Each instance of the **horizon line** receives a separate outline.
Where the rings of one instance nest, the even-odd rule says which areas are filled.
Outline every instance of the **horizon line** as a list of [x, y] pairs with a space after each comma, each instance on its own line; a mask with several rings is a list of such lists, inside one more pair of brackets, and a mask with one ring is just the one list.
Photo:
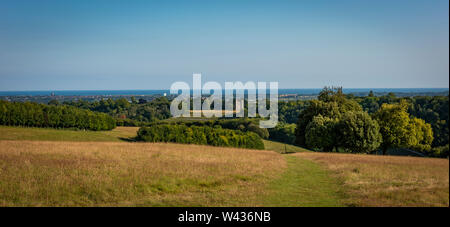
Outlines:
[[[64, 89], [54, 90], [50, 89], [30, 90], [0, 90], [0, 92], [43, 92], [52, 91], [56, 92], [61, 91], [150, 91], [148, 90], [157, 91], [170, 91], [170, 87], [169, 89]], [[341, 88], [345, 90], [348, 89], [446, 89], [450, 89], [449, 87], [347, 87], [343, 87]], [[305, 89], [324, 89], [326, 86], [322, 87], [308, 88], [278, 88], [278, 90], [284, 90]], [[340, 86], [335, 86], [338, 87], [342, 87]], [[327, 87], [331, 87], [333, 86], [329, 86]], [[193, 90], [192, 88], [189, 90]], [[221, 90], [225, 90], [224, 88]]]

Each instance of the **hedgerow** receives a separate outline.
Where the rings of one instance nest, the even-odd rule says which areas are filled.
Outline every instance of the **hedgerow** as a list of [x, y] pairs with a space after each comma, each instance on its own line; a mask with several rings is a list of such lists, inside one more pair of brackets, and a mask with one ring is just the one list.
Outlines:
[[244, 132], [236, 130], [225, 129], [218, 127], [197, 126], [173, 125], [166, 124], [164, 125], [154, 125], [150, 127], [141, 127], [138, 132], [137, 140], [149, 142], [170, 142], [188, 144], [194, 144], [241, 148], [258, 149], [264, 149], [264, 144], [261, 138], [256, 133], [250, 132]]

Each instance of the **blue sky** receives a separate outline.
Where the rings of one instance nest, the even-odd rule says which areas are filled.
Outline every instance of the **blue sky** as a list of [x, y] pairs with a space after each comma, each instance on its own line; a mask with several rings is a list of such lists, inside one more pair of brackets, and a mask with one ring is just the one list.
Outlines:
[[203, 81], [279, 81], [279, 88], [318, 88], [328, 85], [343, 86], [347, 88], [387, 88], [449, 87], [449, 2], [445, 0], [415, 0], [377, 1], [355, 0], [255, 1], [98, 1], [69, 0], [49, 1], [1, 0], [0, 5], [0, 90], [51, 90], [128, 89], [168, 89], [174, 81], [192, 82], [192, 72], [203, 73]]

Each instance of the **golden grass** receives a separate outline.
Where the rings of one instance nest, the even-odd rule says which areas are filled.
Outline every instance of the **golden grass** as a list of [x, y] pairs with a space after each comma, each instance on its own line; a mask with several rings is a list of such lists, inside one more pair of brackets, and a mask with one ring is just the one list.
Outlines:
[[282, 156], [272, 151], [249, 150], [204, 146], [154, 143], [87, 142], [15, 141], [0, 141], [0, 206], [237, 206], [259, 206], [263, 204], [256, 198], [263, 194], [266, 182], [278, 175], [286, 168], [286, 162]]
[[274, 141], [267, 140], [263, 140], [264, 144], [266, 150], [271, 150], [277, 152], [281, 154], [286, 154], [300, 152], [313, 152], [310, 150], [308, 150], [304, 148], [297, 146]]
[[364, 155], [306, 152], [293, 154], [295, 156], [312, 160], [322, 164], [328, 168], [336, 176], [342, 181], [347, 196], [346, 200], [346, 204], [352, 206], [449, 206], [449, 161], [445, 159], [406, 157]]
[[65, 129], [39, 128], [16, 127], [6, 126], [0, 126], [0, 140], [26, 140], [49, 141], [81, 141], [104, 142], [109, 141], [116, 142], [125, 141], [134, 137], [136, 137], [138, 127], [118, 127], [110, 131], [80, 131]]

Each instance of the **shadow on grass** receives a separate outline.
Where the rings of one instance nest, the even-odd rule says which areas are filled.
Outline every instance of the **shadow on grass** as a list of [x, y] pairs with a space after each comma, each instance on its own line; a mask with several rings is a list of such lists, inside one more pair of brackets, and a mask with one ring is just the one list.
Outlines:
[[136, 138], [132, 138], [118, 137], [118, 139], [126, 142], [137, 142]]

